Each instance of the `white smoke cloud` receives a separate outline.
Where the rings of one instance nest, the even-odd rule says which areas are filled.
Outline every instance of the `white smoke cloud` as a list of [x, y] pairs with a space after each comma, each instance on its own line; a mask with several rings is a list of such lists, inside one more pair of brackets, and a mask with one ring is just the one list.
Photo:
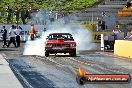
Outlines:
[[[71, 18], [67, 16], [66, 17], [57, 19], [57, 21], [51, 24], [46, 26], [47, 30], [46, 32], [43, 32], [41, 38], [39, 38], [33, 41], [27, 41], [24, 47], [24, 51], [23, 54], [26, 55], [39, 55], [44, 56], [45, 48], [44, 50], [46, 38], [50, 33], [71, 33], [73, 37], [77, 44], [77, 51], [80, 50], [90, 50], [95, 48], [96, 47], [95, 44], [92, 43], [92, 36], [91, 34], [85, 27], [78, 23], [74, 22], [71, 19], [77, 20], [75, 19], [76, 17], [77, 16], [72, 16]], [[40, 10], [36, 15], [37, 16], [33, 18], [37, 18], [35, 22], [38, 22], [43, 23], [43, 21], [50, 20], [48, 19], [44, 19], [48, 17], [45, 11]], [[65, 24], [65, 22], [69, 23], [70, 24]], [[44, 20], [41, 22], [40, 21], [40, 20]], [[42, 15], [43, 13], [43, 17]], [[72, 22], [70, 22], [71, 20]]]
[[23, 54], [26, 55], [37, 55], [44, 56], [45, 48], [44, 50], [46, 38], [50, 33], [71, 33], [73, 37], [77, 44], [77, 51], [80, 50], [90, 50], [95, 48], [95, 46], [92, 42], [92, 38], [91, 34], [86, 28], [79, 24], [75, 24], [63, 25], [59, 25], [51, 24], [53, 25], [49, 25], [47, 28], [47, 31], [42, 33], [42, 34], [41, 38], [39, 38], [33, 41], [27, 41], [24, 47], [24, 51]]

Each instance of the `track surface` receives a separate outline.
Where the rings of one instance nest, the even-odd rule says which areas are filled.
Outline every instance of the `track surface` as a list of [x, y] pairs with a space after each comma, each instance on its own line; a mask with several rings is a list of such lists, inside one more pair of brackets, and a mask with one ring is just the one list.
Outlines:
[[[51, 55], [50, 57], [40, 56], [26, 56], [22, 55], [23, 51], [23, 43], [22, 46], [19, 48], [2, 48], [0, 49], [0, 53], [4, 56], [5, 56], [11, 67], [14, 72], [20, 81], [23, 85], [24, 88], [132, 88], [132, 82], [129, 84], [86, 84], [82, 86], [77, 84], [75, 78], [76, 80], [76, 74], [75, 70], [80, 66], [84, 67], [88, 73], [99, 74], [117, 74], [122, 73], [120, 74], [129, 73], [131, 76], [132, 74], [132, 70], [131, 67], [132, 63], [131, 59], [130, 61], [116, 58], [112, 56], [108, 56], [97, 53], [99, 52], [95, 52], [84, 54], [82, 53], [77, 55], [77, 57], [70, 57], [67, 55], [56, 55], [58, 56]], [[122, 64], [117, 64], [118, 60], [119, 60], [119, 63], [124, 63]], [[106, 60], [103, 60], [103, 58], [106, 58]], [[129, 66], [126, 65], [130, 64], [129, 65]], [[108, 61], [111, 60], [113, 61]], [[124, 65], [125, 62], [125, 67]]]

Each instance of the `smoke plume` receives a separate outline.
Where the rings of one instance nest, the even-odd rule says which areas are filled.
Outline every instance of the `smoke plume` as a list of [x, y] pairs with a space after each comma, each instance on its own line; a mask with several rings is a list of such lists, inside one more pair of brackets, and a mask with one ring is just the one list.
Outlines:
[[94, 48], [95, 48], [95, 46], [92, 42], [92, 36], [91, 34], [85, 27], [78, 23], [71, 23], [65, 24], [65, 23], [64, 19], [58, 19], [58, 21], [56, 21], [56, 22], [46, 26], [46, 32], [43, 32], [41, 38], [37, 38], [36, 40], [32, 41], [30, 41], [30, 40], [25, 43], [24, 50], [23, 54], [26, 55], [37, 55], [44, 56], [44, 52], [46, 51], [44, 51], [46, 38], [50, 33], [71, 33], [73, 37], [77, 44], [77, 51], [82, 50], [90, 50]]
[[41, 38], [39, 38], [33, 41], [27, 41], [24, 47], [24, 53], [22, 54], [27, 55], [39, 55], [44, 56], [45, 49], [44, 49], [46, 38], [50, 33], [71, 33], [73, 37], [77, 44], [77, 51], [80, 50], [89, 50], [94, 48], [95, 46], [92, 42], [92, 38], [91, 34], [86, 28], [81, 25], [78, 24], [74, 25], [76, 24], [72, 25], [73, 24], [67, 25], [52, 25], [54, 24], [50, 25], [47, 27], [47, 31], [42, 33], [42, 34]]

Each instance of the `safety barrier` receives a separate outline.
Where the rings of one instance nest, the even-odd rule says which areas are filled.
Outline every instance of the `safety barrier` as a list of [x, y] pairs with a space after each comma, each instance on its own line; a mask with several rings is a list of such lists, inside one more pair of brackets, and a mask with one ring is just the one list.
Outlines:
[[114, 50], [114, 54], [118, 56], [124, 56], [122, 57], [132, 58], [132, 41], [124, 40], [117, 40], [115, 41]]
[[93, 40], [94, 42], [99, 43], [101, 42], [101, 34], [112, 34], [112, 32], [93, 32], [92, 34]]

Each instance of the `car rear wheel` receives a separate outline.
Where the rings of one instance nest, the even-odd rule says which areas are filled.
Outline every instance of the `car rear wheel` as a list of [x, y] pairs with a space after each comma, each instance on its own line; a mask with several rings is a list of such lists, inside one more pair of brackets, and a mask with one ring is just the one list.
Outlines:
[[49, 52], [46, 51], [45, 54], [46, 58], [47, 57], [49, 56]]

